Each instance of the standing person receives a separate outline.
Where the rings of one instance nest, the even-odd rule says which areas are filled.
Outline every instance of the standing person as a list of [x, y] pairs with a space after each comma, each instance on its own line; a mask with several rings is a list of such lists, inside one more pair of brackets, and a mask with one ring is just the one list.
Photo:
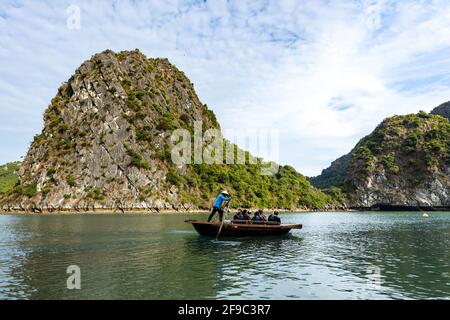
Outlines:
[[231, 201], [232, 199], [233, 198], [229, 197], [229, 193], [225, 190], [218, 195], [213, 204], [213, 206], [212, 211], [208, 219], [208, 222], [210, 222], [217, 211], [219, 213], [220, 219], [221, 221], [223, 217], [223, 211], [224, 213], [223, 206], [223, 202], [226, 201]]
[[271, 221], [281, 223], [281, 220], [278, 216], [279, 212], [278, 211], [274, 211], [274, 213], [269, 216], [268, 221]]

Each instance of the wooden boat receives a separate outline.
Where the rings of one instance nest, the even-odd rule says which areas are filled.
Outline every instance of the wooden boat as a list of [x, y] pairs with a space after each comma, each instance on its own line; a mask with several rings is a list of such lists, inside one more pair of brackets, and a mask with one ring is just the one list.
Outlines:
[[[233, 220], [231, 221], [224, 221], [220, 234], [220, 237], [245, 237], [266, 236], [283, 235], [288, 233], [292, 229], [302, 229], [302, 224], [281, 224], [276, 222], [237, 220]], [[216, 237], [218, 233], [221, 223], [219, 222], [209, 222], [193, 220], [186, 220], [185, 222], [193, 225], [195, 229], [200, 235], [212, 237]]]

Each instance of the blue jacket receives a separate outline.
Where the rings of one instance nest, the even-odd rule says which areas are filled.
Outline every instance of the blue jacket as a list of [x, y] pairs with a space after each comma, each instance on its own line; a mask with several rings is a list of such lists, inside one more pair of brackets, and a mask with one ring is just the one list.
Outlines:
[[251, 218], [247, 215], [241, 214], [240, 216], [240, 220], [250, 220]]
[[226, 198], [223, 194], [219, 194], [215, 200], [213, 206], [213, 207], [222, 208], [223, 201], [229, 201], [232, 199], [230, 198]]
[[268, 219], [268, 221], [273, 221], [282, 223], [281, 222], [281, 220], [278, 216], [274, 215], [271, 214]]

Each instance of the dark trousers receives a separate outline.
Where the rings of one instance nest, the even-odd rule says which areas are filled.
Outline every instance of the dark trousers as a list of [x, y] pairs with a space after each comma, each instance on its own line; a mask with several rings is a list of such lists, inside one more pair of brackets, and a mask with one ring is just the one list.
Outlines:
[[223, 209], [217, 207], [213, 207], [212, 211], [208, 219], [208, 222], [210, 222], [215, 214], [216, 213], [218, 212], [220, 217], [220, 221], [222, 220], [224, 211], [223, 210]]

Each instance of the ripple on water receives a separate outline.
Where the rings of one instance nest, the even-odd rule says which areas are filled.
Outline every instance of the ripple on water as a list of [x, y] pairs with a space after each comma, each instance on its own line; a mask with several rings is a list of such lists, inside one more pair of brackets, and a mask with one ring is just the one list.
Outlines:
[[[307, 213], [283, 215], [283, 221], [304, 224], [304, 228], [284, 237], [215, 240], [198, 236], [191, 226], [184, 224], [184, 216], [143, 216], [47, 216], [43, 217], [25, 216], [0, 216], [0, 298], [16, 299], [25, 298], [103, 299], [107, 298], [150, 299], [348, 299], [450, 298], [450, 215], [446, 213], [435, 213], [426, 221], [415, 213], [356, 213]], [[65, 291], [66, 269], [69, 264], [81, 265], [84, 289], [77, 293]], [[380, 270], [378, 286], [373, 286], [370, 270]]]

